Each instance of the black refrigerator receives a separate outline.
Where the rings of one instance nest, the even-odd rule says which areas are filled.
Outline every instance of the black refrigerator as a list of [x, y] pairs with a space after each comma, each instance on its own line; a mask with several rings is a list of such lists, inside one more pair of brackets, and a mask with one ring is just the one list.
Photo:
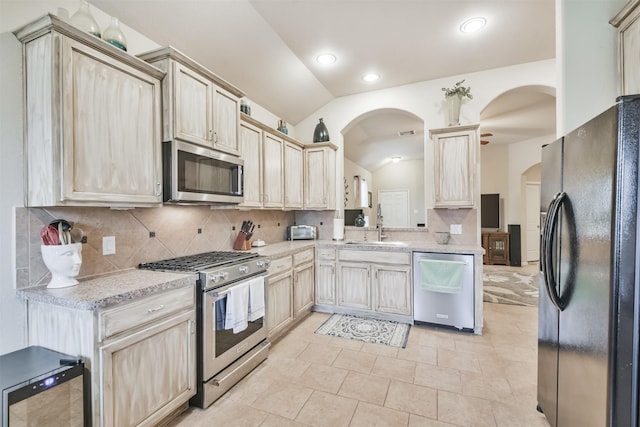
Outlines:
[[638, 229], [638, 174], [640, 137], [640, 95], [620, 97], [614, 106], [560, 139], [542, 148], [540, 295], [539, 307], [538, 364], [538, 404], [551, 426], [566, 427], [638, 426], [638, 385], [640, 316], [639, 257], [640, 233]]

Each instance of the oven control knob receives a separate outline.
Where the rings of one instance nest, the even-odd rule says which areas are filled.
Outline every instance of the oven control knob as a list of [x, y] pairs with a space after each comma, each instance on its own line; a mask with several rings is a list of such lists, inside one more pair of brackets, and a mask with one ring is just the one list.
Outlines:
[[211, 279], [212, 279], [214, 283], [218, 283], [220, 279], [220, 275], [218, 274], [214, 274], [216, 275], [211, 275]]
[[248, 266], [240, 266], [239, 268], [239, 272], [243, 274], [244, 274], [248, 273], [249, 269]]
[[269, 268], [271, 260], [269, 259], [265, 259], [267, 260], [257, 261], [256, 263], [257, 267], [262, 268]]
[[220, 275], [219, 276], [224, 280], [226, 280], [228, 277], [228, 272], [222, 272], [218, 274]]

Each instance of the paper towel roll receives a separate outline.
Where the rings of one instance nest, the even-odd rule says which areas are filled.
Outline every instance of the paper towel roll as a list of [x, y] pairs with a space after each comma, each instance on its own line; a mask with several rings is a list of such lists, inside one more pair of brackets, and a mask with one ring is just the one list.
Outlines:
[[344, 219], [340, 218], [337, 218], [333, 220], [333, 240], [343, 240], [344, 238]]

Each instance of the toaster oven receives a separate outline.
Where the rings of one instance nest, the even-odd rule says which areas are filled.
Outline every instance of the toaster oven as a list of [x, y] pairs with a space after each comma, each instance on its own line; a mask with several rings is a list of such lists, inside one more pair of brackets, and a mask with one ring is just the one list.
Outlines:
[[299, 225], [295, 225], [293, 226], [288, 226], [287, 231], [286, 240], [313, 240], [317, 239], [317, 226]]

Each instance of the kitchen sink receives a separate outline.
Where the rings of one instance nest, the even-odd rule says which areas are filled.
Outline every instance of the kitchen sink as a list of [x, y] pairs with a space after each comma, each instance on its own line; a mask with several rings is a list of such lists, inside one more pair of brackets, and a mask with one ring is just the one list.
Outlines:
[[352, 245], [375, 246], [387, 246], [402, 247], [406, 247], [408, 243], [397, 241], [346, 241], [345, 244], [348, 245]]

